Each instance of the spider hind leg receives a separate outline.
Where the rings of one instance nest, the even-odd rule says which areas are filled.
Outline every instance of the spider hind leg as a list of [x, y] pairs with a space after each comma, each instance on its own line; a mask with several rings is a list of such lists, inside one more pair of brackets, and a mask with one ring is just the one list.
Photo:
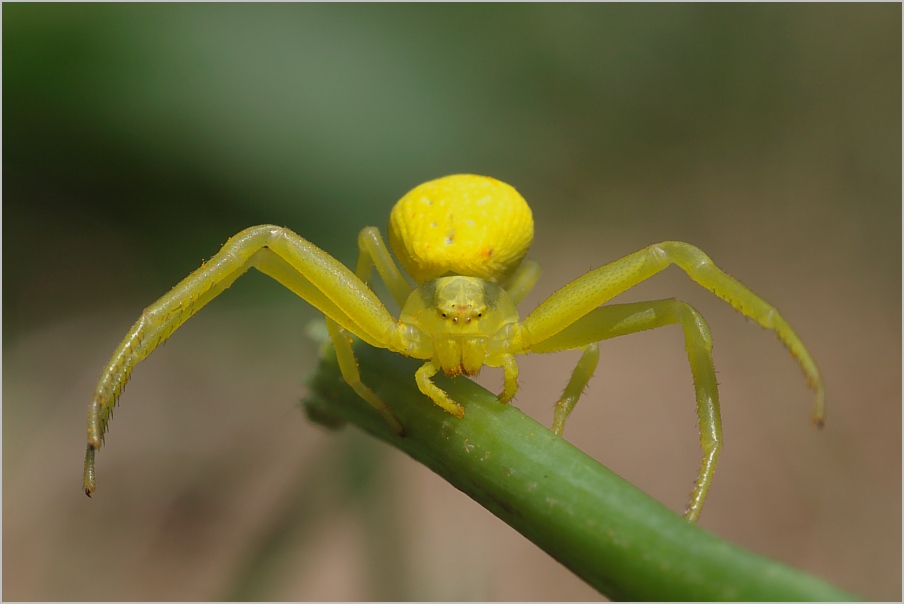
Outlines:
[[597, 308], [554, 336], [535, 346], [531, 351], [543, 353], [579, 348], [583, 348], [584, 352], [556, 408], [552, 430], [561, 435], [564, 428], [565, 419], [572, 410], [595, 369], [598, 359], [598, 352], [595, 342], [672, 324], [681, 324], [684, 334], [686, 349], [694, 383], [700, 432], [700, 441], [704, 456], [685, 516], [690, 521], [695, 522], [699, 515], [713, 477], [722, 442], [721, 420], [717, 385], [712, 358], [712, 339], [708, 325], [700, 313], [687, 304], [675, 299], [662, 300], [605, 306]]
[[597, 342], [585, 346], [582, 354], [562, 395], [555, 405], [554, 412], [554, 420], [551, 430], [560, 437], [563, 433], [566, 419], [573, 409], [594, 373], [599, 362], [599, 350]]

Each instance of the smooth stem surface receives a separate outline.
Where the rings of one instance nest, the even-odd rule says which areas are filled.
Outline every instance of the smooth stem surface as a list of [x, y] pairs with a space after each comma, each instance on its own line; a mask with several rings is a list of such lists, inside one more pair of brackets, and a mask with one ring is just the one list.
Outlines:
[[405, 427], [406, 437], [398, 437], [380, 416], [343, 382], [333, 353], [327, 353], [311, 383], [312, 391], [305, 403], [310, 418], [331, 426], [347, 421], [402, 450], [430, 468], [536, 544], [607, 597], [620, 600], [844, 600], [856, 598], [816, 578], [727, 543], [683, 519], [511, 405], [500, 404], [494, 395], [467, 379], [437, 376], [436, 383], [466, 408], [464, 419], [458, 419], [438, 408], [417, 390], [413, 374], [422, 362], [363, 345], [356, 348], [363, 380], [389, 405]]

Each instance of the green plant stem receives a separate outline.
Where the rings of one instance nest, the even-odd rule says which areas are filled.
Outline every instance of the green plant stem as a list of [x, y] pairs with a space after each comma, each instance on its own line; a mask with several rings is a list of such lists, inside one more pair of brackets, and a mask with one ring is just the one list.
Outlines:
[[609, 598], [623, 600], [848, 600], [854, 597], [814, 577], [732, 545], [690, 523], [510, 405], [499, 404], [494, 395], [467, 379], [437, 376], [436, 382], [467, 410], [462, 420], [440, 410], [418, 391], [413, 375], [421, 362], [363, 345], [357, 347], [362, 377], [393, 410], [406, 429], [405, 437], [396, 436], [383, 419], [350, 389], [341, 378], [334, 354], [325, 354], [305, 404], [309, 417], [332, 427], [348, 421], [412, 456], [499, 517]]

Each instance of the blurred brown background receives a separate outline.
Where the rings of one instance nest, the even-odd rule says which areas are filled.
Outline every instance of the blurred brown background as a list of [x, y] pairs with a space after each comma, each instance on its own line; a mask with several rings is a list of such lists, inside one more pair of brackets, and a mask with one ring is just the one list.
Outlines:
[[[318, 313], [261, 275], [248, 275], [181, 330], [135, 372], [99, 458], [97, 495], [90, 501], [80, 490], [87, 404], [100, 370], [141, 310], [215, 252], [228, 236], [253, 223], [283, 223], [350, 264], [362, 225], [384, 225], [393, 201], [424, 180], [460, 171], [491, 175], [515, 185], [533, 205], [538, 231], [531, 254], [546, 270], [524, 310], [584, 272], [655, 241], [678, 238], [700, 246], [728, 271], [778, 306], [816, 356], [828, 388], [828, 424], [822, 432], [809, 426], [812, 398], [795, 363], [776, 340], [672, 268], [618, 299], [679, 297], [699, 308], [712, 324], [723, 405], [725, 448], [700, 525], [728, 540], [810, 572], [869, 599], [901, 599], [901, 5], [593, 5], [589, 6], [131, 5], [3, 4], [3, 597], [16, 600], [301, 599], [594, 599], [597, 594], [515, 532], [410, 459], [351, 430], [332, 435], [307, 422], [298, 408], [318, 347], [304, 333]], [[604, 343], [600, 368], [565, 434], [572, 442], [677, 511], [683, 511], [699, 462], [692, 384], [679, 328]], [[577, 356], [566, 354], [524, 358], [518, 406], [545, 424]], [[496, 391], [502, 378], [490, 369], [479, 379]]]

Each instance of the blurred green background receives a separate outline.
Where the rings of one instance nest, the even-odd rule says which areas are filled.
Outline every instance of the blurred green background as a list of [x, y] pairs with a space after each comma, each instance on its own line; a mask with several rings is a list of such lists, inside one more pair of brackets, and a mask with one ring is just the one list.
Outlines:
[[[136, 370], [99, 458], [97, 495], [90, 501], [79, 490], [87, 404], [104, 363], [141, 310], [217, 250], [227, 237], [254, 223], [284, 223], [348, 264], [354, 261], [356, 234], [363, 225], [384, 225], [393, 201], [422, 181], [461, 171], [490, 175], [515, 185], [532, 205], [538, 227], [532, 255], [546, 270], [524, 309], [590, 269], [663, 238], [689, 241], [779, 308], [809, 346], [828, 384], [828, 424], [822, 432], [809, 426], [811, 396], [794, 362], [773, 338], [672, 268], [618, 299], [681, 297], [705, 313], [713, 330], [723, 406], [725, 447], [700, 525], [732, 541], [800, 568], [870, 599], [901, 599], [901, 5], [767, 5], [79, 5], [3, 4], [3, 597], [12, 600], [379, 599], [592, 599], [599, 596], [553, 560], [423, 467], [351, 430], [331, 434], [307, 422], [297, 407], [318, 348], [305, 332], [318, 313], [264, 277], [248, 274]], [[572, 442], [677, 511], [682, 512], [699, 464], [692, 385], [679, 329], [666, 329], [604, 343], [600, 368], [565, 434]], [[576, 356], [526, 357], [516, 405], [547, 425]], [[488, 370], [479, 380], [496, 391], [502, 378]]]

